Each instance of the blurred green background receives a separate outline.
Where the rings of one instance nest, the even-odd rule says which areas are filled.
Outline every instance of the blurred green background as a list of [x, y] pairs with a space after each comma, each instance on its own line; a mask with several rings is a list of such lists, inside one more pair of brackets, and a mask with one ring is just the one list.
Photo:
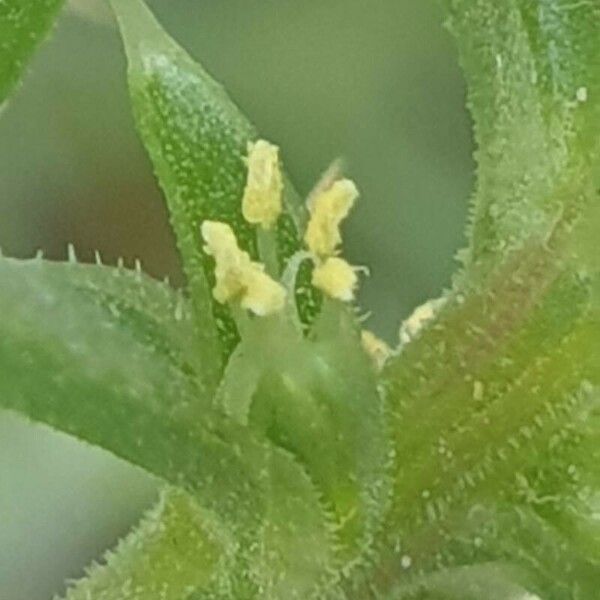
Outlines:
[[[363, 195], [346, 228], [346, 254], [353, 263], [369, 265], [373, 274], [362, 286], [361, 302], [373, 315], [369, 325], [388, 340], [395, 341], [399, 322], [418, 304], [440, 293], [455, 266], [454, 254], [464, 243], [463, 231], [473, 172], [470, 124], [464, 106], [464, 88], [452, 40], [442, 27], [442, 14], [434, 0], [159, 0], [150, 3], [167, 29], [222, 82], [264, 135], [282, 147], [285, 163], [301, 191], [307, 192], [324, 167], [341, 155]], [[121, 255], [129, 262], [140, 256], [147, 272], [181, 282], [177, 259], [162, 200], [135, 132], [128, 107], [121, 45], [106, 5], [96, 0], [79, 0], [62, 15], [54, 35], [35, 58], [25, 83], [0, 118], [0, 244], [6, 254], [26, 258], [40, 248], [51, 258], [64, 258], [69, 241], [85, 261], [97, 247], [109, 263]], [[0, 599], [5, 600], [47, 600], [64, 589], [64, 579], [81, 576], [84, 566], [113, 544], [156, 496], [156, 484], [148, 476], [104, 453], [8, 414], [0, 414]]]

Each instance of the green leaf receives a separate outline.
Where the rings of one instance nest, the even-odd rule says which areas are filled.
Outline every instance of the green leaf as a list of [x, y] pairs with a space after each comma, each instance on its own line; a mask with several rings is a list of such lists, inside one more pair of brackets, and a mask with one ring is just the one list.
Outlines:
[[235, 540], [236, 550], [218, 585], [235, 586], [249, 595], [253, 589], [286, 589], [301, 598], [330, 564], [332, 551], [328, 531], [328, 521], [315, 488], [302, 467], [288, 453], [255, 438], [250, 431], [231, 422], [213, 408], [211, 387], [203, 378], [204, 368], [210, 373], [217, 365], [205, 365], [198, 351], [197, 322], [186, 300], [167, 287], [140, 274], [105, 267], [0, 259], [0, 405], [103, 448], [192, 493]]
[[[573, 265], [560, 259], [573, 228], [567, 227], [563, 237], [557, 231], [549, 244], [532, 244], [513, 254], [507, 262], [471, 288], [467, 283], [450, 294], [438, 315], [387, 367], [385, 377], [397, 459], [393, 507], [387, 518], [388, 535], [379, 569], [386, 574], [402, 564], [402, 556], [409, 557], [412, 568], [427, 571], [435, 566], [455, 564], [463, 552], [456, 553], [456, 540], [464, 540], [471, 549], [469, 564], [491, 558], [481, 554], [481, 541], [485, 536], [464, 522], [464, 515], [472, 513], [479, 504], [505, 500], [535, 511], [548, 528], [561, 528], [557, 539], [573, 541], [573, 546], [556, 552], [568, 564], [578, 552], [591, 558], [600, 548], [581, 532], [592, 526], [591, 510], [582, 508], [581, 499], [600, 486], [598, 462], [600, 375], [600, 313], [593, 293], [598, 281], [572, 270]], [[543, 563], [543, 549], [523, 549], [528, 537], [524, 526], [516, 529], [510, 552], [501, 552], [504, 542], [495, 538], [489, 547], [501, 555], [492, 555], [527, 569], [533, 568], [526, 556]], [[556, 594], [566, 586], [570, 594], [584, 585], [582, 570], [568, 581], [546, 577], [544, 589]], [[492, 516], [485, 524], [503, 530]], [[403, 552], [399, 555], [389, 550], [399, 544]]]
[[331, 537], [335, 540], [336, 554], [340, 564], [358, 567], [368, 554], [385, 509], [390, 487], [386, 475], [390, 445], [385, 426], [382, 401], [378, 393], [374, 370], [360, 343], [360, 332], [353, 312], [339, 307], [337, 303], [327, 302], [307, 339], [291, 326], [276, 320], [258, 320], [246, 327], [241, 343], [231, 357], [219, 395], [228, 413], [277, 446], [291, 453], [304, 467], [317, 488], [332, 525]]
[[483, 564], [463, 566], [447, 569], [425, 576], [417, 577], [415, 582], [400, 587], [394, 597], [398, 600], [483, 600], [505, 600], [512, 599], [533, 600], [534, 598], [522, 584], [523, 573], [508, 564], [492, 561]]
[[[466, 271], [458, 278], [435, 318], [389, 363], [384, 376], [396, 445], [395, 489], [382, 556], [375, 578], [382, 578], [407, 563], [418, 572], [500, 559], [536, 575], [543, 597], [569, 598], [596, 587], [600, 568], [593, 508], [600, 481], [598, 465], [600, 365], [599, 259], [592, 231], [597, 232], [599, 199], [596, 186], [600, 141], [600, 69], [595, 42], [600, 32], [598, 9], [592, 2], [449, 1], [450, 26], [457, 38], [467, 77], [478, 145], [478, 185], [473, 207], [471, 241]], [[477, 527], [467, 517], [480, 506], [501, 501], [529, 516], [507, 524], [503, 515], [492, 513]], [[511, 532], [511, 540], [491, 532]], [[545, 546], [540, 542], [543, 533], [550, 541]], [[561, 563], [569, 572], [559, 573]]]
[[[491, 555], [509, 557], [514, 563], [515, 559], [530, 573], [531, 590], [537, 593], [540, 598], [595, 598], [600, 581], [600, 563], [598, 559], [597, 535], [593, 538], [595, 550], [581, 545], [580, 539], [571, 528], [560, 527], [555, 520], [548, 518], [549, 505], [554, 497], [538, 497], [538, 505], [519, 504], [488, 512], [489, 521], [481, 530], [479, 552]], [[597, 529], [597, 519], [590, 515], [586, 525], [590, 528], [590, 542]], [[573, 513], [577, 509], [574, 503], [565, 512]]]
[[211, 386], [203, 380], [204, 369], [209, 375], [216, 367], [200, 360], [193, 318], [188, 303], [165, 284], [156, 283], [143, 275], [106, 267], [51, 263], [40, 260], [22, 262], [3, 258], [0, 264], [0, 406], [17, 411], [110, 451], [169, 481], [182, 484], [193, 490], [208, 480], [215, 482], [208, 489], [214, 500], [225, 507], [227, 494], [240, 495], [248, 484], [248, 467], [242, 467], [229, 444], [211, 431]]
[[[248, 142], [258, 137], [255, 130], [229, 98], [221, 86], [173, 40], [165, 32], [140, 0], [113, 0], [112, 4], [119, 21], [129, 64], [128, 75], [131, 98], [138, 129], [152, 161], [159, 181], [164, 191], [196, 311], [200, 313], [210, 310], [210, 292], [206, 281], [213, 282], [214, 262], [202, 250], [200, 223], [206, 219], [224, 221], [232, 226], [242, 246], [256, 256], [256, 232], [241, 215], [241, 203], [246, 175], [245, 159]], [[297, 231], [301, 229], [306, 212], [288, 183], [285, 195], [285, 214], [280, 220], [278, 231], [279, 254], [281, 259], [289, 257], [299, 246]], [[237, 333], [227, 310], [217, 303], [213, 304], [225, 353], [229, 353], [237, 342]]]
[[3, 0], [0, 5], [0, 106], [22, 77], [27, 64], [36, 49], [47, 34], [64, 0]]
[[589, 193], [589, 179], [598, 175], [600, 145], [600, 65], [597, 42], [600, 37], [600, 6], [595, 2], [563, 0], [504, 0], [445, 0], [449, 15], [448, 24], [455, 36], [468, 85], [470, 108], [473, 116], [477, 146], [478, 180], [472, 209], [470, 261], [477, 261], [519, 246], [533, 236], [544, 237], [562, 214], [573, 211], [578, 197]]
[[163, 491], [159, 504], [146, 514], [140, 524], [112, 551], [107, 553], [103, 565], [94, 565], [88, 569], [87, 576], [74, 584], [67, 592], [65, 600], [177, 600], [199, 593], [209, 586], [227, 542], [222, 533], [213, 523], [210, 514], [200, 508], [193, 498], [175, 489], [170, 488]]

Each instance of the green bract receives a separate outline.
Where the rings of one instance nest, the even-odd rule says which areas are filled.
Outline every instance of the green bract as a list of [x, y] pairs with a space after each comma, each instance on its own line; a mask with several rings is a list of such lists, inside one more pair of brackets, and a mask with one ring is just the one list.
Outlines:
[[[69, 600], [297, 599], [594, 600], [600, 583], [600, 263], [596, 238], [600, 223], [598, 172], [600, 151], [600, 8], [595, 2], [563, 0], [446, 0], [449, 27], [456, 37], [467, 79], [477, 142], [478, 175], [463, 266], [446, 296], [422, 310], [426, 323], [407, 325], [403, 342], [378, 371], [363, 346], [355, 308], [330, 298], [321, 302], [306, 273], [302, 240], [308, 215], [288, 181], [285, 185], [284, 210], [273, 233], [258, 232], [242, 217], [241, 200], [247, 175], [247, 144], [259, 136], [217, 83], [162, 30], [140, 0], [113, 0], [129, 62], [129, 84], [136, 121], [167, 202], [188, 283], [183, 294], [136, 271], [97, 265], [0, 258], [0, 405], [102, 447], [156, 475], [166, 484], [159, 504], [117, 548], [66, 593]], [[226, 222], [254, 262], [270, 253], [268, 274], [289, 287], [286, 310], [264, 317], [249, 315], [233, 302], [225, 305], [214, 300], [215, 258], [204, 250], [199, 226], [206, 220]], [[0, 100], [14, 87], [25, 61], [51, 22], [59, 2], [0, 2]]]

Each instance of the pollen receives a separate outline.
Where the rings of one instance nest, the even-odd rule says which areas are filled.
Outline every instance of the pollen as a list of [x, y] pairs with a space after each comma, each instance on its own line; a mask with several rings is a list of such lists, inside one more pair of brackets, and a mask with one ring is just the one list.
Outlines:
[[391, 353], [390, 347], [382, 340], [370, 331], [364, 329], [361, 333], [361, 343], [363, 348], [373, 361], [377, 370], [381, 370]]
[[358, 196], [358, 191], [354, 183], [348, 179], [336, 180], [332, 185], [316, 194], [309, 204], [310, 217], [304, 239], [310, 251], [317, 256], [322, 258], [334, 255], [341, 242], [340, 225], [351, 209]]
[[428, 301], [414, 309], [411, 315], [401, 324], [399, 335], [401, 344], [406, 344], [415, 338], [424, 327], [428, 323], [436, 316], [438, 310], [442, 307], [446, 300], [442, 298], [433, 299]]
[[348, 302], [353, 301], [355, 291], [358, 281], [356, 269], [343, 259], [338, 257], [330, 257], [323, 262], [315, 266], [312, 277], [312, 282], [314, 286], [332, 298]]
[[251, 261], [249, 255], [238, 247], [236, 238], [232, 230], [227, 224], [213, 221], [204, 221], [201, 230], [202, 236], [206, 244], [204, 248], [205, 252], [213, 256], [215, 260], [215, 272], [216, 284], [213, 290], [213, 295], [218, 302], [225, 303], [241, 295], [244, 289], [244, 276], [251, 268]]
[[285, 288], [266, 274], [262, 269], [258, 267], [257, 263], [253, 263], [253, 269], [247, 276], [245, 292], [241, 300], [241, 306], [259, 316], [266, 316], [280, 311], [284, 308], [286, 297], [286, 293]]
[[280, 284], [269, 277], [264, 271], [264, 265], [252, 261], [248, 253], [239, 248], [235, 235], [230, 226], [224, 223], [213, 221], [203, 221], [201, 231], [205, 244], [204, 250], [215, 258], [215, 273], [216, 283], [213, 289], [213, 296], [220, 303], [239, 301], [241, 306], [259, 316], [265, 316], [279, 311], [284, 307], [286, 294], [285, 289]]
[[270, 229], [276, 222], [282, 211], [282, 202], [283, 180], [279, 160], [279, 148], [263, 139], [249, 145], [247, 162], [248, 166], [248, 174], [242, 202], [242, 212], [246, 221], [252, 224], [261, 226], [266, 229]]

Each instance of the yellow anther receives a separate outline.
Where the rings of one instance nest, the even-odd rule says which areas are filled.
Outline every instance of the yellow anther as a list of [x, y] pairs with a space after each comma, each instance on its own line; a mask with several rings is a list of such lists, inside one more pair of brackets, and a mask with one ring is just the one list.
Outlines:
[[253, 267], [252, 271], [248, 273], [245, 292], [241, 301], [241, 306], [259, 316], [266, 316], [280, 311], [284, 308], [286, 297], [286, 292], [285, 288], [266, 274], [262, 269], [262, 265], [253, 262]]
[[354, 183], [347, 179], [342, 179], [335, 182], [329, 187], [318, 193], [312, 198], [309, 206], [310, 216], [304, 239], [310, 251], [319, 257], [326, 257], [334, 255], [338, 246], [341, 242], [341, 237], [339, 229], [341, 222], [348, 214], [358, 196], [358, 191]]
[[230, 301], [239, 300], [241, 306], [260, 316], [265, 316], [279, 311], [284, 307], [286, 293], [284, 288], [265, 273], [263, 265], [252, 261], [248, 253], [239, 248], [235, 235], [230, 226], [224, 223], [212, 221], [203, 221], [201, 232], [205, 243], [205, 251], [215, 258], [215, 272], [216, 284], [213, 290], [213, 295], [218, 302], [225, 303]]
[[432, 320], [436, 315], [438, 310], [442, 307], [446, 300], [442, 298], [433, 299], [428, 301], [414, 309], [412, 313], [401, 325], [399, 333], [400, 343], [407, 344], [416, 337], [426, 324]]
[[244, 218], [251, 224], [260, 225], [266, 229], [272, 228], [282, 211], [282, 199], [283, 181], [279, 161], [279, 148], [263, 140], [259, 140], [248, 145], [248, 174], [242, 202], [242, 210]]
[[241, 295], [244, 289], [244, 275], [250, 267], [251, 263], [249, 255], [238, 247], [236, 237], [229, 225], [220, 222], [210, 221], [204, 221], [201, 230], [202, 236], [206, 244], [204, 250], [215, 258], [215, 272], [216, 284], [213, 290], [213, 294], [216, 300], [222, 303], [227, 302]]
[[391, 353], [390, 347], [382, 340], [370, 331], [364, 329], [361, 333], [361, 340], [362, 346], [365, 351], [371, 358], [376, 366], [377, 370], [381, 370]]
[[312, 282], [314, 286], [332, 298], [348, 302], [354, 300], [354, 294], [358, 281], [355, 267], [353, 267], [343, 259], [338, 257], [330, 257], [323, 262], [315, 266], [312, 277]]

